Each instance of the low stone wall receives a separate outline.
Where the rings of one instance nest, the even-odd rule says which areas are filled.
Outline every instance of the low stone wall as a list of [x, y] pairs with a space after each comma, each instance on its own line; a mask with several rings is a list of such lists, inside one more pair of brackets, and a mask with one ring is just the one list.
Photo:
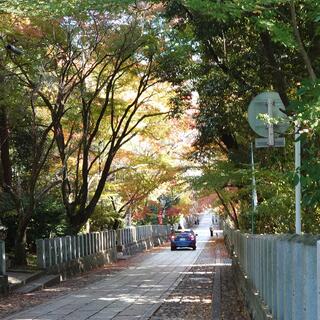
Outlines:
[[[285, 320], [298, 319], [316, 320], [320, 319], [320, 235], [311, 235], [305, 234], [301, 235], [285, 234], [278, 235], [258, 234], [244, 234], [225, 225], [224, 228], [224, 234], [228, 245], [233, 256], [235, 268], [238, 268], [238, 280], [242, 285], [243, 290], [247, 297], [248, 303], [255, 315], [254, 319], [268, 319], [268, 315], [267, 310], [272, 315], [273, 319], [281, 319]], [[261, 313], [265, 309], [266, 316]]]
[[46, 270], [47, 273], [52, 274], [60, 274], [62, 280], [66, 279], [73, 275], [88, 271], [95, 268], [117, 261], [117, 252], [115, 247], [111, 249], [104, 252], [100, 252], [90, 255], [82, 257], [77, 258], [69, 261], [49, 267]]
[[6, 263], [5, 246], [5, 242], [1, 240], [0, 241], [0, 296], [5, 295], [8, 293], [8, 278], [6, 274], [5, 276], [6, 270]]
[[258, 293], [254, 289], [254, 287], [251, 282], [243, 273], [240, 266], [238, 259], [233, 254], [233, 250], [232, 245], [230, 249], [230, 243], [225, 239], [226, 246], [231, 256], [232, 260], [232, 265], [233, 273], [235, 278], [235, 282], [243, 294], [245, 298], [247, 306], [251, 316], [255, 320], [268, 320], [272, 319], [272, 315], [268, 312], [268, 308], [263, 303]]
[[121, 245], [116, 248], [113, 248], [104, 252], [100, 252], [87, 256], [78, 258], [56, 265], [50, 267], [46, 269], [46, 272], [52, 274], [60, 274], [62, 280], [66, 279], [73, 275], [91, 270], [92, 269], [117, 261], [117, 254], [121, 252], [125, 255], [135, 255], [136, 253], [151, 249], [151, 248], [156, 247], [168, 241], [167, 237], [164, 236], [160, 237], [154, 237], [143, 240], [136, 241], [125, 245]]
[[150, 249], [150, 248], [159, 246], [164, 243], [168, 241], [168, 237], [166, 236], [161, 236], [157, 237], [149, 237], [149, 238], [136, 241], [122, 245], [118, 246], [117, 250], [125, 255], [133, 255], [139, 252], [141, 252]]
[[133, 255], [137, 253], [151, 248], [160, 245], [168, 240], [169, 227], [161, 225], [147, 225], [114, 230], [106, 230], [104, 231], [50, 239], [41, 239], [37, 240], [37, 249], [38, 267], [50, 274], [60, 274], [62, 279], [65, 279], [72, 275], [90, 270], [117, 260], [117, 256], [120, 252], [124, 255]]

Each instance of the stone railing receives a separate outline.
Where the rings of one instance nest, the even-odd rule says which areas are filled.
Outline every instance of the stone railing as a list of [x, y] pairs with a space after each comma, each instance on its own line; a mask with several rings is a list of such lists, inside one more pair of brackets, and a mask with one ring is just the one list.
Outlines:
[[37, 257], [38, 267], [52, 273], [58, 273], [67, 275], [87, 270], [116, 260], [118, 251], [124, 254], [133, 254], [138, 251], [141, 251], [168, 240], [169, 227], [161, 225], [147, 225], [145, 226], [131, 227], [123, 229], [103, 231], [77, 235], [78, 236], [69, 236], [46, 239], [37, 239]]
[[42, 269], [46, 269], [56, 265], [95, 254], [98, 253], [102, 253], [116, 248], [116, 232], [112, 229], [107, 231], [97, 232], [82, 234], [75, 236], [58, 237], [50, 239], [37, 239], [37, 257], [38, 267]]
[[5, 248], [5, 242], [1, 240], [0, 241], [0, 275], [4, 275], [6, 272], [6, 265]]
[[1, 240], [0, 241], [0, 296], [5, 295], [8, 293], [8, 277], [6, 274], [6, 266], [5, 247], [5, 242]]
[[163, 242], [168, 240], [168, 236], [170, 231], [170, 227], [165, 225], [144, 225], [146, 226], [130, 227], [126, 228], [117, 230], [117, 238], [118, 250], [126, 254], [134, 254], [135, 252], [147, 249], [153, 246], [159, 245]]
[[[273, 319], [304, 319], [313, 320], [320, 319], [320, 236], [302, 235], [258, 235], [244, 234], [225, 225], [224, 230], [227, 244], [232, 252], [236, 263], [239, 265], [248, 288], [252, 291], [251, 300], [258, 296], [266, 312], [271, 314]], [[254, 319], [265, 319], [267, 318], [253, 313]]]

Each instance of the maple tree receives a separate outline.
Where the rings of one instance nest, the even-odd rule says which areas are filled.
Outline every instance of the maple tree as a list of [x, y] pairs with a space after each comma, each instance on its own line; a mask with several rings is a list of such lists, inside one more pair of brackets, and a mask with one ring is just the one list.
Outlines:
[[[1, 135], [1, 184], [3, 192], [1, 198], [8, 204], [4, 206], [4, 211], [9, 211], [13, 209], [17, 212], [18, 221], [15, 236], [15, 262], [20, 265], [26, 263], [26, 230], [34, 214], [37, 205], [48, 192], [60, 183], [60, 179], [55, 179], [54, 165], [50, 158], [52, 156], [54, 141], [51, 131], [53, 127], [53, 119], [39, 117], [39, 113], [43, 112], [43, 108], [37, 104], [34, 91], [26, 88], [20, 80], [15, 61], [25, 61], [21, 50], [16, 48], [12, 43], [18, 39], [22, 41], [27, 36], [31, 42], [38, 38], [39, 34], [36, 30], [30, 27], [29, 22], [25, 19], [21, 19], [18, 23], [15, 16], [3, 14], [2, 18], [1, 31], [4, 35], [2, 41], [4, 57], [1, 62], [2, 66], [1, 72], [3, 93], [1, 101], [0, 129]], [[48, 170], [52, 164], [53, 174], [44, 174], [44, 170]]]
[[[118, 151], [147, 125], [147, 118], [167, 113], [148, 103], [149, 99], [155, 94], [152, 88], [158, 82], [153, 71], [157, 54], [157, 41], [148, 23], [143, 21], [142, 16], [132, 11], [77, 11], [71, 16], [54, 16], [45, 17], [40, 15], [24, 18], [3, 12], [2, 16], [7, 18], [8, 24], [2, 26], [8, 52], [5, 69], [18, 87], [22, 95], [29, 96], [27, 106], [30, 110], [27, 132], [30, 136], [31, 149], [27, 151], [30, 170], [22, 189], [26, 191], [21, 194], [21, 183], [11, 187], [10, 161], [8, 154], [9, 144], [2, 143], [3, 188], [11, 197], [15, 203], [19, 219], [16, 242], [16, 257], [20, 257], [18, 263], [25, 263], [25, 236], [27, 227], [34, 214], [35, 207], [40, 199], [52, 188], [59, 184], [70, 227], [75, 232], [79, 230], [93, 213], [103, 192], [106, 182], [112, 171], [112, 163]], [[2, 113], [2, 142], [10, 142], [7, 136], [6, 115]], [[9, 45], [24, 54], [16, 54], [8, 49]], [[22, 200], [27, 194], [29, 201]], [[46, 22], [51, 17], [52, 25]], [[46, 177], [41, 175], [47, 170]]]
[[[156, 46], [154, 39], [142, 33], [142, 22], [137, 18], [123, 17], [126, 21], [120, 25], [108, 26], [107, 19], [115, 21], [122, 17], [106, 13], [104, 17], [96, 13], [87, 15], [87, 21], [82, 15], [80, 20], [74, 17], [57, 25], [53, 31], [47, 31], [42, 42], [46, 39], [48, 45], [41, 49], [50, 52], [42, 59], [43, 77], [34, 80], [26, 67], [15, 58], [14, 63], [21, 73], [20, 78], [33, 92], [37, 97], [36, 102], [45, 105], [51, 118], [54, 137], [61, 163], [62, 175], [61, 193], [71, 226], [77, 231], [89, 218], [98, 202], [110, 172], [112, 162], [116, 154], [123, 145], [136, 135], [143, 119], [164, 113], [145, 103], [152, 94], [151, 87], [158, 81], [151, 75], [156, 53]], [[89, 202], [87, 202], [89, 179], [96, 174], [98, 159], [102, 160], [101, 168], [95, 190]]]

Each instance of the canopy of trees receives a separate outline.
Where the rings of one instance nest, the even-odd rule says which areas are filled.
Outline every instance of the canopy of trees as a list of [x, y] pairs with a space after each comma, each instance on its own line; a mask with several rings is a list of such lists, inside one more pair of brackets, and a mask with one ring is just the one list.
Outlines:
[[[14, 248], [16, 264], [26, 264], [26, 249], [32, 249], [36, 237], [60, 235], [80, 232], [90, 224], [92, 230], [116, 228], [126, 223], [156, 223], [160, 210], [168, 212], [166, 222], [174, 223], [179, 215], [198, 212], [203, 205], [219, 205], [222, 213], [238, 227], [248, 231], [252, 226], [250, 144], [255, 137], [247, 122], [247, 110], [250, 100], [262, 91], [279, 91], [291, 124], [286, 134], [286, 147], [280, 149], [270, 148], [255, 150], [256, 174], [259, 205], [254, 218], [255, 232], [294, 232], [294, 187], [298, 180], [293, 164], [294, 124], [299, 126], [303, 148], [301, 173], [303, 210], [303, 232], [318, 232], [320, 215], [319, 109], [320, 6], [317, 1], [271, 0], [227, 0], [105, 1], [55, 0], [44, 3], [28, 0], [9, 0], [0, 9], [0, 152], [0, 212], [2, 222], [9, 227], [7, 246]], [[160, 197], [167, 199], [165, 206], [159, 201]], [[201, 173], [195, 177], [194, 170]]]
[[204, 164], [204, 175], [195, 181], [195, 186], [203, 193], [216, 192], [223, 210], [236, 225], [248, 230], [251, 226], [251, 201], [250, 142], [254, 140], [253, 132], [248, 126], [246, 113], [250, 100], [257, 94], [264, 91], [278, 91], [285, 105], [292, 125], [286, 136], [286, 147], [282, 149], [265, 149], [255, 150], [255, 155], [259, 205], [255, 218], [257, 232], [294, 232], [294, 200], [293, 191], [297, 178], [294, 173], [293, 158], [293, 139], [294, 123], [300, 123], [301, 140], [303, 148], [301, 169], [303, 190], [303, 232], [318, 232], [318, 224], [311, 223], [319, 219], [318, 167], [319, 141], [318, 107], [319, 97], [317, 76], [319, 72], [319, 3], [312, 1], [250, 1], [190, 1], [170, 0], [165, 2], [165, 15], [171, 26], [169, 47], [182, 43], [180, 47], [182, 54], [167, 49], [168, 69], [172, 70], [169, 61], [174, 61], [175, 67], [174, 72], [166, 73], [167, 79], [179, 84], [182, 89], [196, 90], [199, 95], [199, 107], [195, 119], [199, 134], [195, 144], [196, 150], [191, 156]]

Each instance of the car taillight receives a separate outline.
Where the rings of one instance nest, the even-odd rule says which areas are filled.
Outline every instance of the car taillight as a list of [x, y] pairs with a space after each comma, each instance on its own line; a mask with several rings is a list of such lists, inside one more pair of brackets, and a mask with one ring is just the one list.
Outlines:
[[190, 240], [194, 240], [196, 238], [192, 235], [190, 235]]
[[175, 236], [173, 235], [169, 237], [173, 240], [175, 239]]

